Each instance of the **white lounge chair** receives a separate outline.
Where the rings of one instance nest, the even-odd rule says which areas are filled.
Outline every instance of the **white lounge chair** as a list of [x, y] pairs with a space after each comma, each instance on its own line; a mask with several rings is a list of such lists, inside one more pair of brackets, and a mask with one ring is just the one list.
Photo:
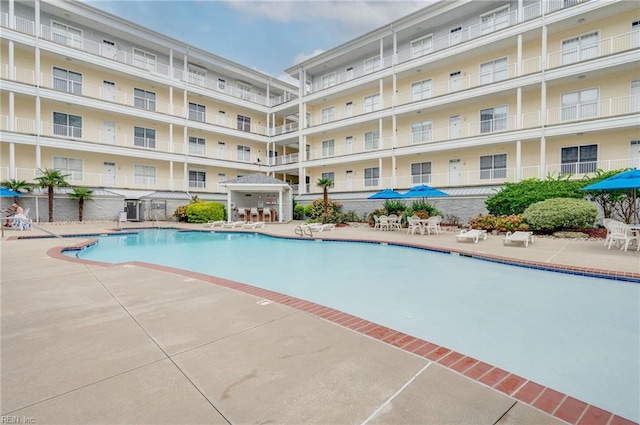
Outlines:
[[31, 230], [32, 228], [32, 220], [28, 218], [25, 214], [15, 214], [12, 218], [12, 222], [11, 226], [12, 228], [22, 230], [20, 231], [27, 230]]
[[456, 240], [459, 242], [465, 240], [471, 240], [475, 243], [478, 243], [479, 239], [481, 238], [486, 241], [487, 235], [486, 230], [474, 229], [470, 229], [468, 230], [461, 230], [460, 234], [456, 235]]
[[243, 228], [248, 229], [263, 228], [265, 225], [265, 223], [260, 221], [255, 221], [257, 222], [252, 222], [244, 223], [242, 226]]
[[625, 223], [617, 221], [608, 222], [608, 227], [609, 232], [608, 239], [608, 249], [610, 249], [613, 244], [617, 245], [620, 244], [622, 249], [627, 250], [631, 242], [635, 241], [636, 245], [636, 251], [640, 251], [640, 236], [637, 232], [639, 231], [633, 229]]
[[533, 243], [533, 232], [525, 231], [517, 231], [513, 232], [508, 232], [503, 239], [504, 246], [513, 242], [522, 242], [526, 248], [529, 243]]
[[233, 228], [240, 227], [246, 222], [242, 221], [232, 221], [234, 222], [229, 222], [223, 223], [221, 227], [226, 228]]
[[205, 227], [209, 227], [212, 228], [217, 226], [221, 226], [227, 222], [223, 220], [218, 220], [220, 221], [211, 221], [204, 224]]

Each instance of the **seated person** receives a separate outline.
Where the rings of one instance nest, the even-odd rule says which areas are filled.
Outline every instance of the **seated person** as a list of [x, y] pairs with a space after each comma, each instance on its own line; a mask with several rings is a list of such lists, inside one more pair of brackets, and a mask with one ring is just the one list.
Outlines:
[[11, 227], [12, 225], [12, 220], [11, 218], [15, 216], [17, 214], [23, 214], [24, 212], [23, 208], [16, 203], [14, 203], [7, 211], [8, 215], [4, 225], [6, 227]]

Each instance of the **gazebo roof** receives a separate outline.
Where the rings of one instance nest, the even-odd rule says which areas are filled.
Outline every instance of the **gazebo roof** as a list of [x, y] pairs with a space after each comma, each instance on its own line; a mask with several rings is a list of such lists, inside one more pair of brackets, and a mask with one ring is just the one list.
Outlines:
[[286, 182], [262, 173], [253, 174], [232, 179], [219, 183], [223, 186], [235, 186], [250, 185], [248, 186], [257, 185], [280, 186], [289, 186]]

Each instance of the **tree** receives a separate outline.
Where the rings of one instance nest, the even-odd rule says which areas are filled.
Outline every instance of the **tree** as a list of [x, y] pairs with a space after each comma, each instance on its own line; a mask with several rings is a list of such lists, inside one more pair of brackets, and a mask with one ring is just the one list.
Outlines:
[[84, 200], [88, 201], [93, 200], [92, 193], [93, 195], [93, 190], [87, 188], [81, 187], [72, 189], [74, 190], [69, 195], [70, 198], [75, 199], [79, 201], [79, 211], [78, 209], [79, 217], [79, 221], [83, 221]]
[[[12, 190], [15, 192], [21, 193], [28, 192], [32, 192], [33, 188], [33, 184], [27, 182], [23, 180], [10, 179], [0, 182], [0, 186], [4, 187], [4, 188]], [[14, 203], [19, 203], [17, 197], [14, 197]]]
[[54, 188], [67, 187], [70, 185], [65, 180], [69, 175], [61, 173], [59, 170], [39, 169], [41, 175], [34, 179], [38, 181], [37, 186], [43, 188], [47, 188], [48, 194], [48, 206], [49, 222], [53, 222], [54, 196]]
[[323, 188], [323, 203], [324, 215], [328, 215], [328, 209], [329, 201], [328, 192], [328, 188], [332, 186], [333, 184], [333, 180], [326, 178], [320, 178], [317, 182], [317, 186]]

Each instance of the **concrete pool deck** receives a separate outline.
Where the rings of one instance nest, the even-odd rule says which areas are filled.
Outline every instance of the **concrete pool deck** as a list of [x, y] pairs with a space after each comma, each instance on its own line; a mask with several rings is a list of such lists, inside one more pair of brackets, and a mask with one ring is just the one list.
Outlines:
[[[24, 232], [8, 230], [2, 243], [1, 308], [1, 418], [3, 423], [118, 424], [124, 423], [175, 424], [238, 424], [261, 423], [290, 424], [598, 424], [613, 425], [633, 423], [620, 417], [471, 358], [321, 306], [232, 282], [133, 263], [109, 266], [69, 261], [56, 255], [60, 247], [85, 243], [89, 237], [30, 239], [18, 240], [14, 237], [44, 235], [39, 229]], [[381, 232], [365, 227], [349, 227], [315, 234], [321, 238], [370, 240], [426, 246], [452, 251], [588, 269], [599, 269], [640, 279], [640, 252], [605, 249], [602, 242], [539, 238], [530, 247], [503, 246], [501, 237], [492, 235], [477, 244], [455, 241], [452, 231], [437, 235], [408, 235], [404, 232]], [[115, 232], [116, 222], [42, 225], [46, 228], [63, 235], [88, 235]], [[260, 232], [293, 238], [296, 223], [268, 224]], [[159, 226], [203, 230], [203, 226], [159, 222]], [[148, 222], [123, 224], [125, 230], [153, 226]]]

